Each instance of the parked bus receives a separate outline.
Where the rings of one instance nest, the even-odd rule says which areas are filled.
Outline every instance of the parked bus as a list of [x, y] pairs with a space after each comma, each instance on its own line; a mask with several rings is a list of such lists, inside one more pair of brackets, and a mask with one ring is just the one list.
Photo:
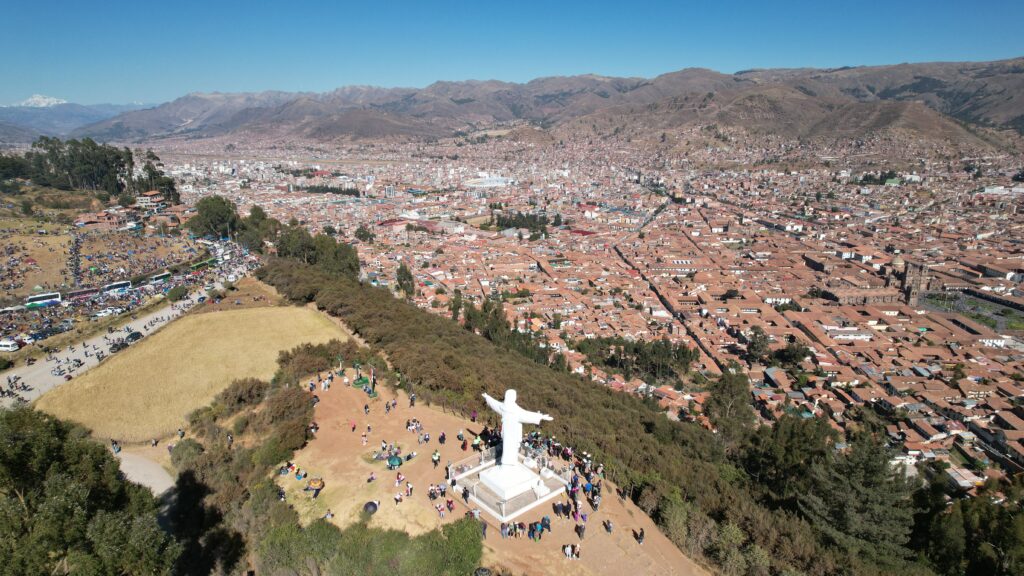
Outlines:
[[171, 277], [171, 273], [168, 271], [154, 276], [150, 279], [149, 284], [152, 285], [159, 285], [167, 281]]
[[71, 301], [80, 301], [89, 299], [99, 294], [100, 290], [97, 288], [89, 288], [70, 292], [66, 295], [65, 299]]
[[117, 282], [106, 285], [103, 289], [103, 293], [108, 294], [113, 294], [122, 295], [127, 293], [132, 288], [131, 281], [120, 281], [122, 282]]
[[41, 308], [61, 304], [62, 300], [61, 294], [57, 292], [49, 293], [40, 294], [28, 297], [25, 301], [25, 307], [30, 309], [37, 308]]
[[206, 267], [214, 265], [218, 262], [216, 258], [210, 258], [210, 259], [196, 263], [191, 266], [191, 270], [199, 270]]

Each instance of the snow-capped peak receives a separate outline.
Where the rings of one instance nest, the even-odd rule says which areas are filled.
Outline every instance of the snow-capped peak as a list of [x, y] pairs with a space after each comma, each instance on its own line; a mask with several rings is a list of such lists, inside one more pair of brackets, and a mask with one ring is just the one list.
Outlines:
[[67, 101], [59, 98], [51, 97], [38, 94], [34, 94], [27, 99], [19, 103], [15, 104], [15, 106], [29, 107], [44, 108], [67, 103]]

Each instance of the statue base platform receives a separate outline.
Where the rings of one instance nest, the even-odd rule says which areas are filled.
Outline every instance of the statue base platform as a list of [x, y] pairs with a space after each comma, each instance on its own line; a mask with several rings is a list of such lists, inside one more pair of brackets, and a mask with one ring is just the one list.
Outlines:
[[480, 482], [502, 500], [507, 501], [532, 490], [538, 498], [547, 495], [551, 490], [543, 481], [540, 476], [525, 466], [497, 465], [480, 472]]
[[469, 457], [452, 465], [453, 477], [457, 485], [455, 492], [460, 493], [469, 489], [471, 505], [501, 522], [506, 522], [526, 512], [548, 505], [556, 499], [564, 497], [569, 483], [567, 469], [557, 471], [531, 458], [525, 458], [520, 465], [512, 466], [501, 466], [495, 460], [495, 451], [490, 449], [481, 454]]

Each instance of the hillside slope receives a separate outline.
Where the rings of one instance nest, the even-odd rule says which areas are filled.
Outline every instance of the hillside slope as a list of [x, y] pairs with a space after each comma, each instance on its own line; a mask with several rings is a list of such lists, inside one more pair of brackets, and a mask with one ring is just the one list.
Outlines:
[[107, 140], [137, 140], [175, 136], [201, 137], [253, 133], [327, 141], [342, 139], [405, 138], [434, 138], [511, 122], [524, 122], [545, 128], [564, 126], [586, 116], [619, 117], [646, 127], [715, 123], [795, 137], [822, 135], [831, 124], [841, 128], [831, 134], [854, 137], [892, 128], [909, 130], [919, 137], [978, 144], [982, 140], [961, 125], [966, 122], [996, 130], [1016, 130], [1024, 135], [1024, 58], [1004, 61], [977, 63], [935, 63], [831, 69], [785, 69], [744, 71], [730, 75], [704, 69], [687, 69], [651, 78], [620, 78], [591, 75], [540, 78], [521, 84], [498, 81], [437, 82], [421, 89], [351, 86], [320, 94], [275, 92], [228, 94], [192, 94], [150, 109], [133, 111], [80, 128], [73, 134]]

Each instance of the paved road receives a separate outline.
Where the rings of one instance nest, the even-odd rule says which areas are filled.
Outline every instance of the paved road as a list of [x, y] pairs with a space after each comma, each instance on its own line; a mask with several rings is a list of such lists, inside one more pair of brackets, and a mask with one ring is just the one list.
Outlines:
[[[0, 384], [6, 383], [8, 378], [16, 376], [29, 386], [29, 390], [20, 392], [21, 398], [31, 402], [49, 390], [65, 382], [65, 376], [57, 370], [76, 376], [99, 364], [97, 352], [103, 353], [105, 357], [110, 357], [109, 348], [118, 339], [123, 338], [133, 331], [139, 331], [145, 337], [179, 316], [196, 304], [198, 299], [202, 294], [202, 290], [194, 292], [180, 302], [168, 304], [134, 319], [128, 319], [117, 325], [114, 333], [103, 333], [81, 342], [62, 349], [46, 358], [42, 358], [30, 366], [24, 364], [0, 374]], [[15, 402], [14, 398], [1, 398], [0, 406], [7, 406]], [[82, 363], [75, 367], [76, 362]]]

